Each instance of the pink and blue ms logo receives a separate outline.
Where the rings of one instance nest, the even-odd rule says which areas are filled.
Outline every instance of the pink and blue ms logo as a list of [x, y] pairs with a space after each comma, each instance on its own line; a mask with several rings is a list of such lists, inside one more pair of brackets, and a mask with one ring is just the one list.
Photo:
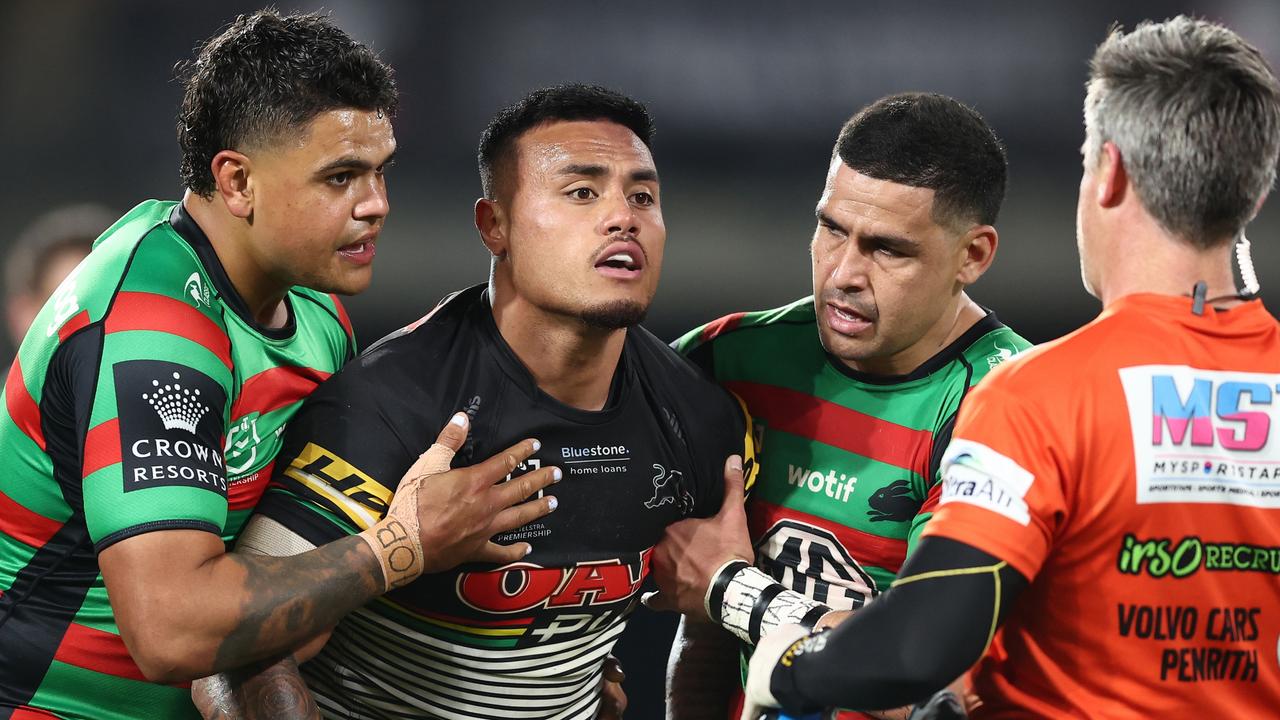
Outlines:
[[[1174, 376], [1157, 374], [1152, 376], [1152, 444], [1158, 447], [1164, 445], [1186, 445], [1188, 438], [1192, 447], [1212, 447], [1216, 445], [1228, 450], [1255, 451], [1263, 449], [1268, 441], [1272, 415], [1277, 409], [1273, 403], [1280, 386], [1260, 382], [1228, 381], [1217, 382], [1207, 378], [1195, 378], [1187, 394], [1180, 392]], [[1203, 470], [1207, 474], [1213, 471], [1212, 464], [1206, 463]]]

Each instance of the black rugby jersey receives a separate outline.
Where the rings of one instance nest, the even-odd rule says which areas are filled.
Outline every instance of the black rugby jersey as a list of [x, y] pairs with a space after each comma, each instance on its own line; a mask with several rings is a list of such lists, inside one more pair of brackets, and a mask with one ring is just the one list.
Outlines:
[[685, 517], [714, 515], [723, 497], [723, 464], [735, 452], [754, 468], [748, 421], [739, 402], [651, 334], [639, 327], [629, 329], [605, 408], [589, 412], [564, 405], [542, 391], [499, 333], [483, 285], [450, 296], [424, 319], [380, 341], [313, 393], [289, 427], [273, 487], [257, 510], [318, 545], [361, 530], [380, 519], [401, 476], [457, 410], [469, 413], [471, 433], [454, 466], [475, 464], [527, 437], [539, 438], [542, 447], [514, 475], [554, 463], [564, 471], [563, 480], [551, 488], [560, 506], [548, 516], [494, 539], [500, 543], [528, 541], [534, 550], [524, 560], [502, 568], [472, 563], [444, 573], [426, 575], [353, 613], [340, 623], [325, 649], [302, 669], [325, 714], [335, 716], [486, 718], [591, 718], [596, 713], [601, 666], [636, 603], [652, 549], [667, 525]]

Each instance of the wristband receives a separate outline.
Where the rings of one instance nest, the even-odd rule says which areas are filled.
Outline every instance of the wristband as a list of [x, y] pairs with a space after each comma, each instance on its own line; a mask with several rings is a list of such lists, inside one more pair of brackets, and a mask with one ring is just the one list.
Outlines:
[[[746, 642], [754, 644], [778, 627], [787, 624], [802, 624], [809, 630], [830, 608], [785, 587], [757, 568], [748, 566], [736, 570], [725, 584], [718, 614], [710, 616], [726, 629]], [[727, 565], [717, 576], [717, 581], [731, 569]]]
[[448, 471], [455, 451], [436, 442], [420, 456], [401, 481], [390, 503], [384, 519], [358, 534], [372, 549], [383, 571], [384, 585], [383, 592], [403, 586], [421, 575], [425, 566], [425, 558], [421, 540], [418, 510], [418, 496], [424, 480], [432, 475]]

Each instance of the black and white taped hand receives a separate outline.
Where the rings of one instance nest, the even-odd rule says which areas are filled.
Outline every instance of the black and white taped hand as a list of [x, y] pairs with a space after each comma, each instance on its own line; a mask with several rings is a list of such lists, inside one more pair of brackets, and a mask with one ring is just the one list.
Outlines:
[[756, 646], [751, 658], [744, 690], [745, 699], [740, 720], [760, 720], [760, 716], [767, 710], [782, 707], [775, 695], [773, 686], [775, 676], [779, 671], [788, 673], [795, 658], [805, 652], [819, 650], [825, 643], [825, 629], [812, 633], [800, 624], [787, 624], [778, 627], [771, 633], [763, 637]]
[[753, 644], [782, 625], [798, 624], [811, 629], [822, 616], [830, 612], [830, 608], [818, 602], [786, 588], [760, 569], [740, 563], [726, 563], [718, 573], [707, 595], [708, 614], [724, 628], [749, 644]]

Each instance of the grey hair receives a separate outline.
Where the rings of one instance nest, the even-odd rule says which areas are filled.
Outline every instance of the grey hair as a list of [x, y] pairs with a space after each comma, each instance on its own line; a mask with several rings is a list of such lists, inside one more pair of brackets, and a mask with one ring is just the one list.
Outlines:
[[1280, 86], [1262, 55], [1230, 29], [1202, 20], [1179, 16], [1161, 23], [1144, 22], [1127, 35], [1117, 27], [1098, 48], [1091, 61], [1085, 108], [1085, 163], [1096, 166], [1103, 143], [1109, 140], [1119, 149], [1125, 168], [1143, 206], [1169, 232], [1200, 248], [1215, 247], [1236, 237], [1253, 216], [1259, 201], [1274, 183], [1280, 146]]

